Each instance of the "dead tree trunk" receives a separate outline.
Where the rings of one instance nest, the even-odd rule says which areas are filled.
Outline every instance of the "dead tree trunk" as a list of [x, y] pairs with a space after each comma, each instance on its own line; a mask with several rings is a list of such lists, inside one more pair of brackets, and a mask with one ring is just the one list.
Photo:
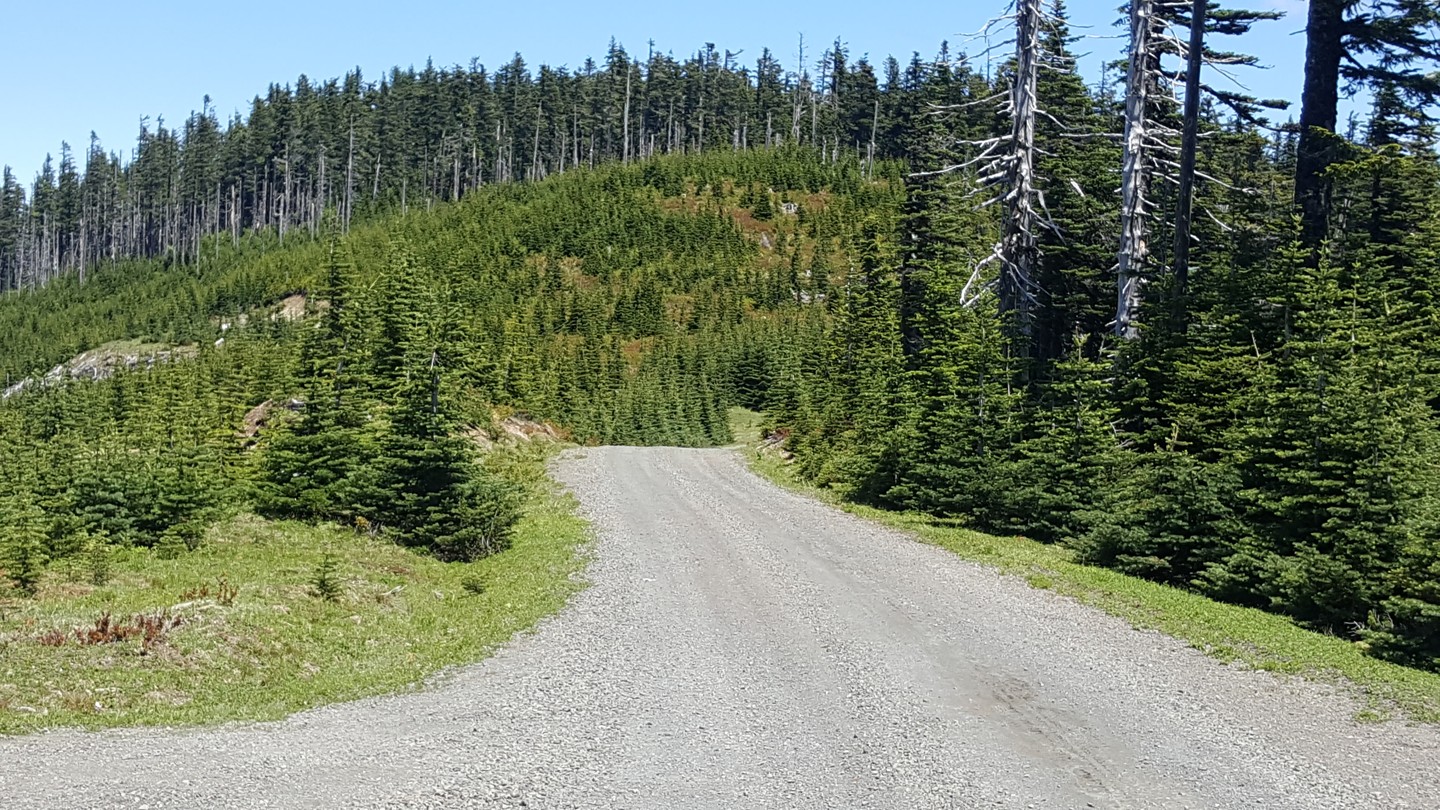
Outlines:
[[1038, 107], [1038, 79], [1041, 62], [1040, 30], [1044, 12], [1042, 0], [1019, 0], [1016, 10], [1016, 75], [1011, 92], [1012, 122], [1010, 153], [1008, 157], [1005, 198], [1006, 208], [1001, 241], [998, 250], [1001, 262], [1001, 274], [998, 287], [1000, 314], [1008, 319], [1014, 335], [1026, 342], [1032, 333], [1033, 304], [1035, 300], [1035, 272], [1038, 261], [1037, 231], [1041, 220], [1036, 207], [1036, 159], [1035, 136]]
[[[354, 118], [352, 114], [349, 126], [346, 171], [346, 181], [344, 204], [345, 209], [343, 218], [344, 224], [343, 229], [346, 234], [349, 230], [353, 211], [353, 180], [354, 158]], [[377, 183], [379, 164], [377, 160]]]
[[1130, 7], [1131, 41], [1129, 51], [1125, 116], [1121, 200], [1121, 235], [1117, 274], [1117, 302], [1114, 333], [1125, 340], [1139, 336], [1137, 323], [1149, 250], [1147, 235], [1149, 157], [1152, 135], [1149, 129], [1150, 94], [1152, 87], [1150, 64], [1154, 59], [1156, 10], [1154, 0], [1132, 0]]
[[[998, 295], [998, 308], [1011, 341], [1011, 353], [1018, 358], [1029, 357], [1032, 347], [1034, 313], [1040, 294], [1037, 278], [1040, 255], [1038, 239], [1039, 229], [1056, 227], [1043, 212], [1037, 175], [1036, 121], [1042, 113], [1038, 101], [1039, 73], [1051, 61], [1042, 44], [1042, 31], [1050, 18], [1045, 11], [1045, 0], [1017, 0], [1013, 14], [1003, 18], [1015, 24], [1015, 76], [1009, 91], [952, 108], [991, 103], [1005, 99], [1003, 113], [1011, 119], [1010, 133], [986, 140], [961, 142], [980, 151], [974, 158], [941, 171], [946, 172], [976, 167], [978, 186], [996, 191], [981, 207], [999, 203], [1003, 209], [1000, 237], [989, 256], [975, 266], [961, 294], [961, 305], [972, 306], [986, 291], [993, 288]], [[998, 277], [985, 282], [987, 266], [998, 264]], [[987, 35], [998, 20], [987, 26], [983, 34]]]
[[632, 65], [627, 60], [627, 70], [622, 130], [622, 136], [624, 141], [622, 162], [626, 164], [630, 163], [630, 115], [632, 84]]

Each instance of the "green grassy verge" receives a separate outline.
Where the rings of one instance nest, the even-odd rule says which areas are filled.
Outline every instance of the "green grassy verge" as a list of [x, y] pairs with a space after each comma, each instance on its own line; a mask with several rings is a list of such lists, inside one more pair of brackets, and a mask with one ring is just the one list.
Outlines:
[[763, 437], [763, 430], [765, 418], [763, 414], [743, 408], [733, 407], [727, 412], [727, 418], [733, 441], [741, 445], [754, 446], [758, 444]]
[[[1021, 538], [991, 536], [925, 514], [887, 511], [847, 502], [836, 492], [811, 485], [775, 456], [754, 451], [753, 430], [747, 455], [751, 468], [779, 486], [816, 498], [852, 514], [913, 535], [920, 540], [1025, 579], [1032, 587], [1054, 590], [1130, 622], [1134, 627], [1159, 630], [1219, 659], [1269, 671], [1301, 676], [1352, 690], [1364, 705], [1356, 717], [1364, 722], [1397, 719], [1440, 724], [1440, 675], [1391, 664], [1367, 656], [1360, 644], [1300, 628], [1282, 616], [1217, 602], [1195, 594], [1109, 570], [1076, 563], [1070, 550]], [[754, 416], [732, 414], [732, 424], [750, 424]]]
[[[472, 564], [448, 564], [346, 529], [271, 522], [245, 515], [213, 528], [201, 548], [168, 560], [145, 548], [115, 553], [108, 582], [97, 588], [85, 563], [48, 572], [35, 597], [0, 600], [0, 734], [17, 734], [58, 727], [94, 728], [140, 725], [190, 725], [273, 719], [316, 705], [405, 689], [446, 667], [476, 661], [514, 634], [560, 608], [578, 587], [586, 529], [569, 498], [545, 479], [543, 451], [509, 451], [501, 462], [534, 485], [534, 493], [510, 550]], [[120, 620], [161, 611], [182, 622], [149, 646], [138, 636], [111, 643], [80, 644], [75, 629], [92, 630], [103, 613]], [[333, 602], [317, 597], [312, 581], [327, 554], [333, 561], [340, 594]]]

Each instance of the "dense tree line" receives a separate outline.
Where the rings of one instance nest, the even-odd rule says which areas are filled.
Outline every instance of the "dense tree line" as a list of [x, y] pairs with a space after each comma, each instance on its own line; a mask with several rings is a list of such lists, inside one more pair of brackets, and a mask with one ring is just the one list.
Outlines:
[[[279, 241], [319, 238], [327, 212], [336, 211], [343, 231], [358, 219], [459, 199], [485, 185], [537, 179], [577, 167], [708, 149], [747, 150], [798, 144], [865, 159], [905, 155], [911, 122], [937, 97], [925, 61], [854, 61], [838, 41], [817, 60], [788, 68], [767, 49], [751, 67], [711, 44], [683, 59], [653, 50], [641, 60], [613, 41], [602, 63], [587, 59], [575, 71], [543, 65], [533, 71], [519, 55], [493, 71], [482, 65], [394, 69], [376, 81], [355, 73], [316, 82], [304, 76], [255, 98], [247, 114], [222, 121], [208, 101], [180, 125], [144, 121], [128, 160], [93, 137], [82, 154], [63, 144], [57, 162], [49, 157], [29, 188], [7, 168], [0, 183], [0, 291], [35, 287], [63, 274], [82, 274], [95, 263], [153, 257], [196, 263], [255, 231], [272, 232]], [[950, 103], [973, 91], [985, 92], [983, 81], [968, 75], [946, 84]]]

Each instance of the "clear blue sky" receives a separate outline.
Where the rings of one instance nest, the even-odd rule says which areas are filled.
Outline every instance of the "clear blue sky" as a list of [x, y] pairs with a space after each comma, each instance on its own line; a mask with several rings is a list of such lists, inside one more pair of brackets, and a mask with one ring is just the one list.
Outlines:
[[[837, 36], [848, 44], [853, 58], [868, 54], [875, 63], [891, 53], [905, 61], [914, 50], [929, 58], [947, 38], [956, 49], [980, 50], [961, 41], [1004, 7], [1007, 0], [895, 0], [879, 3], [850, 0], [781, 0], [759, 4], [653, 3], [556, 0], [514, 3], [415, 0], [377, 3], [366, 0], [254, 0], [242, 3], [148, 0], [134, 4], [80, 0], [53, 4], [15, 0], [0, 10], [0, 51], [8, 68], [0, 77], [0, 163], [11, 165], [23, 182], [32, 179], [47, 152], [58, 154], [62, 139], [82, 155], [93, 129], [106, 147], [128, 156], [142, 115], [179, 123], [209, 95], [223, 120], [273, 83], [291, 83], [301, 72], [313, 78], [335, 77], [356, 66], [372, 79], [393, 65], [468, 64], [472, 57], [493, 68], [520, 50], [528, 63], [576, 66], [588, 55], [601, 58], [612, 35], [634, 55], [644, 55], [651, 39], [659, 50], [683, 56], [711, 41], [751, 62], [766, 45], [791, 67], [803, 32], [810, 62]], [[1247, 71], [1246, 81], [1258, 95], [1298, 100], [1303, 59], [1303, 0], [1236, 0], [1235, 6], [1287, 9], [1289, 17], [1252, 34], [1237, 48], [1260, 54], [1272, 71]], [[1069, 13], [1077, 32], [1115, 38], [1120, 0], [1069, 0]], [[1081, 64], [1093, 83], [1102, 56], [1111, 57], [1120, 46], [1118, 39], [1096, 39], [1076, 47], [1096, 54]]]

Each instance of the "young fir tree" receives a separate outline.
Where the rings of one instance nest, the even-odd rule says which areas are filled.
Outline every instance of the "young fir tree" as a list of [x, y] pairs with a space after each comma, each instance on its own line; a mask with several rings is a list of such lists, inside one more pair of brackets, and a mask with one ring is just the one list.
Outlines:
[[875, 499], [896, 483], [896, 430], [909, 406], [908, 393], [903, 386], [903, 356], [899, 334], [900, 289], [892, 231], [895, 225], [888, 217], [870, 215], [854, 235], [855, 263], [831, 306], [835, 316], [829, 347], [830, 378], [817, 382], [813, 396], [823, 410], [815, 430], [792, 438], [793, 445], [814, 451], [803, 461], [819, 476], [851, 489], [859, 497]]
[[1297, 245], [1286, 252], [1287, 274], [1278, 282], [1289, 322], [1289, 334], [1274, 357], [1269, 384], [1257, 387], [1244, 439], [1247, 449], [1240, 468], [1243, 482], [1242, 499], [1254, 539], [1204, 574], [1208, 590], [1226, 596], [1256, 594], [1269, 604], [1315, 626], [1341, 631], [1363, 623], [1389, 592], [1389, 582], [1414, 535], [1426, 528], [1432, 508], [1429, 493], [1435, 480], [1435, 419], [1418, 376], [1418, 357], [1389, 319], [1379, 318], [1367, 297], [1376, 294], [1372, 287], [1343, 285], [1341, 272], [1327, 261], [1311, 269], [1305, 250]]
[[1087, 528], [1074, 544], [1081, 560], [1180, 587], [1193, 587], [1210, 565], [1218, 563], [1245, 536], [1245, 528], [1234, 507], [1241, 482], [1237, 473], [1230, 466], [1207, 462], [1182, 450], [1167, 448], [1133, 456], [1113, 485], [1100, 491], [1096, 508], [1086, 516]]
[[385, 329], [381, 360], [397, 373], [389, 433], [381, 440], [375, 464], [378, 471], [375, 517], [406, 545], [423, 546], [445, 559], [472, 560], [507, 548], [514, 523], [519, 519], [521, 502], [514, 487], [480, 466], [472, 442], [457, 433], [453, 398], [448, 388], [451, 353], [459, 349], [454, 345], [456, 314], [451, 300], [416, 269], [401, 248], [395, 250], [390, 294], [380, 308]]
[[887, 499], [900, 505], [948, 515], [969, 515], [987, 524], [1004, 495], [1004, 483], [996, 473], [1017, 436], [1020, 397], [1013, 387], [1014, 365], [998, 315], [990, 310], [947, 306], [968, 279], [968, 271], [934, 273], [928, 278], [927, 291], [931, 299], [923, 314], [919, 333], [924, 341], [907, 382], [915, 390], [916, 408], [910, 428], [904, 435], [903, 480], [887, 492]]
[[1071, 355], [1054, 364], [1050, 380], [1030, 388], [1022, 422], [1020, 437], [997, 470], [1002, 495], [992, 509], [991, 528], [1025, 535], [1045, 542], [1070, 541], [1082, 534], [1087, 526], [1087, 513], [1095, 507], [1099, 496], [1114, 484], [1126, 464], [1116, 431], [1118, 416], [1111, 388], [1111, 367], [1107, 361], [1089, 358], [1099, 354], [1078, 342]]
[[1402, 664], [1440, 671], [1440, 541], [1434, 527], [1411, 534], [1391, 582], [1391, 594], [1372, 613], [1360, 634], [1377, 655]]
[[22, 492], [0, 500], [0, 547], [7, 576], [23, 594], [34, 595], [47, 561], [45, 552], [47, 535], [47, 518], [32, 493]]
[[[901, 481], [890, 489], [886, 498], [897, 504], [943, 514], [983, 516], [1000, 498], [994, 466], [1013, 442], [1019, 397], [1011, 384], [1016, 376], [1007, 335], [994, 308], [958, 306], [975, 258], [975, 246], [987, 241], [985, 222], [964, 199], [966, 191], [959, 178], [921, 173], [909, 178], [902, 228], [905, 238], [900, 274], [901, 292], [900, 329], [906, 364], [906, 386], [913, 392], [914, 404], [901, 430]], [[942, 166], [950, 162], [948, 138], [939, 133], [914, 145], [927, 166]]]
[[263, 452], [264, 479], [259, 491], [259, 507], [267, 514], [314, 520], [331, 520], [350, 523], [361, 517], [374, 518], [370, 513], [375, 499], [377, 438], [367, 425], [366, 406], [374, 385], [365, 368], [364, 331], [360, 310], [368, 303], [354, 294], [351, 267], [341, 260], [340, 246], [332, 241], [325, 282], [314, 294], [329, 305], [319, 311], [320, 323], [307, 337], [302, 353], [302, 382], [305, 393], [304, 411], [298, 423], [282, 429]]

